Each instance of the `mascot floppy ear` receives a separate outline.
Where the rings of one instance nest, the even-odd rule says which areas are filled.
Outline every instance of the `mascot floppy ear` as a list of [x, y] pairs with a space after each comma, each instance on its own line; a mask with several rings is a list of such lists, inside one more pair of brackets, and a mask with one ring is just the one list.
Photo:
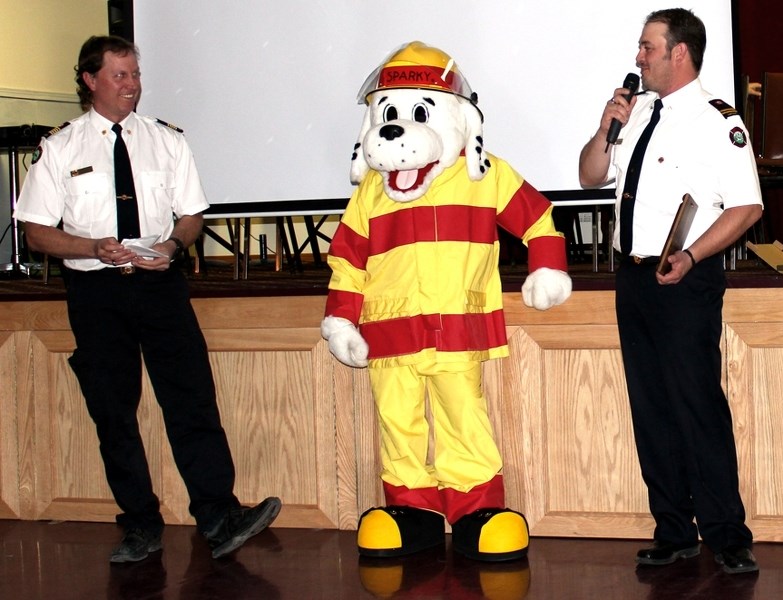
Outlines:
[[465, 152], [467, 173], [471, 181], [480, 181], [486, 174], [491, 165], [483, 146], [483, 120], [481, 112], [476, 105], [472, 102], [460, 97], [459, 99], [465, 121]]
[[369, 166], [365, 158], [362, 146], [363, 141], [367, 133], [371, 127], [371, 105], [368, 104], [359, 135], [353, 151], [350, 173], [350, 180], [352, 184], [357, 185], [363, 180], [369, 170]]

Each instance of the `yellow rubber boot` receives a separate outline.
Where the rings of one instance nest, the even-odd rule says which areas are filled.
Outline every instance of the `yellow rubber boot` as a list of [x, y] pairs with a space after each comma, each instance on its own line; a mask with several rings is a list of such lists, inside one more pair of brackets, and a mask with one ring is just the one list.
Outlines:
[[445, 519], [440, 513], [404, 506], [389, 506], [391, 507], [372, 508], [364, 512], [360, 518], [357, 535], [358, 554], [370, 557], [393, 557], [402, 556], [437, 546], [445, 543]]
[[357, 542], [360, 550], [377, 551], [398, 549], [402, 547], [401, 533], [395, 521], [389, 513], [381, 508], [367, 510], [361, 517], [357, 533]]
[[452, 537], [455, 551], [470, 558], [485, 561], [498, 561], [517, 560], [526, 557], [529, 544], [529, 532], [527, 522], [521, 513], [508, 509], [481, 509], [459, 519], [452, 527]]

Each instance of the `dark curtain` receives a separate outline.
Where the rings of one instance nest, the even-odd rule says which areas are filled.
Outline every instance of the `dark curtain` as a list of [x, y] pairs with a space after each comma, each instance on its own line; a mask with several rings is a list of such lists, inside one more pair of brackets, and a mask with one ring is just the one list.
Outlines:
[[[779, 0], [735, 0], [735, 13], [738, 39], [734, 41], [738, 46], [741, 76], [747, 76], [751, 82], [762, 82], [764, 72], [783, 72], [783, 36], [780, 29], [783, 24], [783, 2]], [[765, 207], [763, 225], [764, 241], [783, 240], [783, 187], [762, 184]], [[755, 117], [751, 135], [755, 146], [760, 148], [761, 124], [761, 102], [757, 99], [750, 99]], [[709, 31], [707, 49], [709, 53]]]

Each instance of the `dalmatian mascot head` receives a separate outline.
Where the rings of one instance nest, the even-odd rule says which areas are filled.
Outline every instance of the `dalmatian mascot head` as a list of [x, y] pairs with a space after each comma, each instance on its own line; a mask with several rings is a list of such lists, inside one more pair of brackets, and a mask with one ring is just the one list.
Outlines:
[[350, 175], [352, 183], [359, 184], [371, 168], [383, 176], [385, 192], [392, 199], [399, 202], [408, 202], [423, 196], [434, 179], [457, 161], [461, 153], [466, 152], [468, 177], [474, 181], [482, 180], [489, 166], [482, 142], [482, 115], [477, 106], [477, 95], [473, 92], [452, 58], [443, 52], [419, 42], [412, 42], [395, 51], [368, 77], [359, 94], [359, 101], [368, 105], [353, 156]]

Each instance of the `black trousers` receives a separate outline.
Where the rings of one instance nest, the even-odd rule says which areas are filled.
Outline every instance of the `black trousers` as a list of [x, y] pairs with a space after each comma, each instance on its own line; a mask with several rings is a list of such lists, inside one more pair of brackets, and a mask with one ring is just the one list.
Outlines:
[[745, 512], [739, 491], [737, 458], [729, 406], [721, 385], [721, 358], [720, 345], [723, 297], [726, 285], [721, 256], [717, 255], [697, 264], [678, 285], [662, 286], [655, 281], [655, 263], [637, 265], [624, 261], [616, 275], [616, 310], [636, 444], [643, 478], [648, 488], [650, 509], [656, 523], [654, 536], [657, 541], [675, 543], [696, 543], [699, 533], [707, 546], [717, 553], [729, 545], [751, 546], [752, 534], [745, 524]]
[[117, 268], [93, 272], [65, 271], [69, 320], [76, 340], [76, 349], [69, 361], [81, 386], [89, 413], [95, 423], [107, 479], [116, 501], [123, 512], [116, 520], [125, 528], [137, 527], [158, 532], [164, 526], [158, 498], [154, 492], [137, 418], [142, 378], [142, 356], [163, 416], [174, 459], [189, 494], [189, 509], [202, 533], [208, 531], [238, 502], [233, 493], [235, 470], [216, 402], [215, 388], [205, 341], [190, 303], [186, 280], [178, 269], [159, 272], [137, 270], [134, 274], [122, 275]]

